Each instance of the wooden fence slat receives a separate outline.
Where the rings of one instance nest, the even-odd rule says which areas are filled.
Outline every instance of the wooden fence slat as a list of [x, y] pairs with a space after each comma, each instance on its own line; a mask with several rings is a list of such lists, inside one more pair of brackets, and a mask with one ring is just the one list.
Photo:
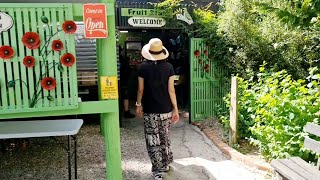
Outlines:
[[[21, 41], [23, 36], [23, 30], [22, 32], [23, 28], [24, 30], [23, 23], [22, 19], [23, 15], [20, 7], [15, 9], [16, 13], [16, 17], [17, 27], [18, 32], [17, 33], [18, 37], [17, 37], [19, 41], [18, 40], [20, 55], [20, 60], [21, 62], [24, 56], [24, 48], [25, 48]], [[23, 64], [24, 63], [19, 63], [21, 78], [20, 80], [23, 82], [21, 86], [23, 102], [23, 108], [27, 109], [28, 107], [29, 109], [29, 100], [28, 87], [26, 86], [27, 82], [27, 78], [26, 73], [27, 75], [26, 68]]]
[[[63, 84], [63, 105], [65, 106], [69, 105], [69, 96], [68, 79], [68, 72], [66, 68], [67, 67], [64, 67], [64, 71], [62, 72]], [[62, 23], [65, 21], [64, 10], [60, 8], [59, 9], [59, 14], [58, 18], [59, 16], [60, 27], [62, 27]], [[63, 42], [65, 43], [66, 41], [64, 33], [63, 34], [62, 32], [60, 37], [62, 41]], [[63, 49], [62, 54], [66, 53], [66, 50], [64, 50]]]
[[[41, 80], [43, 77], [44, 73], [46, 69], [45, 64], [45, 60], [41, 57], [39, 57], [39, 76], [37, 76], [37, 88], [39, 93], [40, 91], [40, 95], [42, 99], [39, 101], [41, 101], [39, 107], [40, 105], [43, 107], [48, 107], [49, 105], [49, 101], [47, 98], [43, 98], [47, 96], [48, 96], [48, 91], [44, 90], [42, 90], [41, 84]], [[45, 29], [47, 29], [47, 27], [43, 22], [42, 24], [41, 18], [44, 14], [43, 9], [41, 8], [37, 8], [38, 24], [39, 28], [39, 32], [41, 44], [40, 49], [41, 52], [39, 53], [44, 54], [46, 50], [42, 49], [45, 44], [47, 40], [47, 36], [46, 38], [47, 33]]]
[[[77, 63], [76, 63], [71, 67], [69, 67], [69, 71], [70, 87], [70, 100], [72, 103], [73, 104], [77, 104], [78, 102], [78, 98], [77, 91], [78, 93], [77, 78], [77, 74], [76, 67]], [[75, 39], [74, 35], [70, 35], [72, 34], [68, 35], [68, 51], [74, 55], [76, 58], [76, 54], [74, 46], [76, 42], [75, 43]], [[73, 19], [72, 12], [73, 11], [65, 11], [66, 13], [66, 20], [71, 20]], [[70, 9], [72, 8], [71, 6]]]
[[[56, 98], [56, 105], [61, 106], [62, 104], [62, 96], [61, 79], [61, 72], [57, 69], [57, 65], [55, 69], [54, 68], [56, 79], [57, 84], [56, 91], [56, 97], [53, 98]], [[57, 26], [58, 21], [57, 18], [57, 9], [55, 8], [50, 8], [51, 14], [51, 18], [53, 23], [52, 24], [53, 31], [54, 33], [60, 29]], [[60, 65], [60, 60], [61, 54], [60, 52], [54, 52], [53, 59], [54, 59], [53, 63], [59, 63]], [[58, 35], [57, 35], [55, 39], [60, 39]], [[64, 45], [64, 50], [66, 47], [64, 43]], [[58, 34], [61, 35], [61, 32]]]
[[[7, 78], [6, 82], [8, 82], [14, 80], [12, 74], [12, 63], [11, 63], [13, 59], [10, 59], [5, 61], [6, 73]], [[15, 107], [15, 101], [14, 92], [14, 88], [10, 88], [8, 87], [7, 91], [8, 93], [9, 103], [8, 105], [9, 109], [14, 109]], [[10, 46], [9, 33], [9, 31], [5, 32], [2, 32], [3, 36], [3, 39], [4, 45]], [[16, 50], [15, 48], [11, 46], [15, 52], [14, 59], [16, 56]], [[5, 12], [7, 12], [8, 8], [7, 9], [6, 7]]]
[[[26, 74], [28, 78], [28, 86], [29, 96], [31, 100], [34, 96], [35, 94], [34, 73], [34, 69], [32, 68], [27, 68], [27, 74]], [[23, 13], [23, 22], [24, 28], [23, 26], [25, 33], [32, 31], [31, 30], [30, 25], [29, 14], [29, 10], [28, 8], [24, 8], [22, 9]], [[32, 56], [32, 50], [31, 50], [27, 48], [26, 47], [26, 51], [25, 56]], [[24, 76], [23, 73], [22, 76]]]
[[[3, 59], [0, 59], [0, 77], [3, 77], [2, 81], [1, 79], [0, 82], [1, 98], [2, 109], [7, 109], [8, 107], [7, 90], [7, 84], [5, 77], [5, 63]], [[0, 40], [1, 47], [3, 45]]]
[[[13, 79], [16, 80], [20, 79], [19, 70], [19, 60], [20, 58], [18, 56], [18, 45], [21, 41], [20, 41], [17, 39], [16, 38], [16, 25], [16, 19], [15, 14], [13, 8], [8, 8], [8, 11], [10, 15], [14, 20], [15, 22], [10, 30], [11, 34], [11, 45], [14, 50], [15, 48], [15, 55], [13, 60], [12, 58], [13, 64], [13, 72], [14, 74]], [[22, 108], [21, 89], [21, 83], [18, 82], [20, 81], [16, 81], [14, 89], [15, 89], [15, 104], [17, 109], [21, 109]], [[17, 40], [18, 40], [18, 44], [17, 44]]]
[[[53, 54], [51, 46], [52, 46], [52, 41], [56, 39], [56, 36], [53, 36], [49, 43], [48, 50], [47, 59], [48, 65], [47, 69], [49, 70], [49, 77], [54, 77], [54, 72], [55, 64], [53, 62]], [[56, 22], [52, 20], [51, 11], [50, 13], [50, 8], [43, 8], [45, 16], [49, 19], [50, 24], [48, 28], [48, 34], [52, 34], [51, 35], [47, 37], [50, 38], [55, 32], [53, 30], [51, 25], [56, 23]], [[47, 91], [48, 93], [47, 97], [48, 96], [52, 96], [53, 98], [57, 97], [55, 95], [55, 89], [49, 91]], [[55, 100], [53, 101], [49, 101], [49, 106], [55, 106]], [[45, 98], [46, 100], [46, 97]]]
[[[40, 72], [41, 74], [40, 67], [40, 58], [38, 58], [39, 56], [39, 51], [38, 49], [34, 49], [33, 52], [33, 57], [35, 58], [36, 62], [35, 66], [31, 69], [33, 69], [35, 73], [35, 78], [34, 76], [35, 82], [35, 87], [37, 91], [36, 92], [40, 91], [41, 90], [41, 86], [39, 82]], [[39, 30], [40, 26], [43, 26], [38, 22], [41, 21], [36, 15], [36, 10], [33, 8], [31, 8], [30, 11], [30, 15], [32, 20], [31, 21], [31, 31], [39, 34]], [[42, 100], [39, 100], [36, 105], [37, 106], [34, 106], [38, 108], [42, 106]], [[44, 43], [44, 41], [40, 38], [41, 43], [40, 44], [40, 49]], [[40, 36], [41, 38], [41, 35]]]

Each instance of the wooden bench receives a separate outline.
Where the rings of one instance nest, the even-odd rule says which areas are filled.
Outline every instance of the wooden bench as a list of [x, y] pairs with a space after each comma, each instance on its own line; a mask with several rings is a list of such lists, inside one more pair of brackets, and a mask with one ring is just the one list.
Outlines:
[[[320, 171], [319, 166], [320, 164], [319, 157], [317, 167], [313, 166], [305, 161], [298, 157], [292, 157], [288, 159], [283, 159], [275, 160], [271, 161], [271, 165], [274, 169], [277, 175], [278, 179], [291, 180], [320, 180]], [[320, 142], [317, 141], [310, 138], [310, 137], [306, 136], [304, 142], [304, 147], [313, 151], [319, 154], [320, 154]], [[305, 131], [309, 133], [317, 136], [320, 137], [320, 126], [315, 124], [310, 123], [306, 123], [308, 124], [304, 127]]]

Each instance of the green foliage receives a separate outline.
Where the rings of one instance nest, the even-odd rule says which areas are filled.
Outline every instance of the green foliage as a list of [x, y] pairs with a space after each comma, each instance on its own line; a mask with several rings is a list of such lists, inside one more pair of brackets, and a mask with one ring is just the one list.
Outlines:
[[285, 0], [275, 1], [265, 0], [259, 1], [239, 0], [225, 0], [223, 3], [223, 11], [219, 15], [219, 26], [218, 33], [224, 38], [226, 43], [230, 48], [231, 53], [229, 57], [229, 66], [237, 73], [246, 78], [247, 69], [258, 73], [260, 65], [265, 61], [268, 62], [268, 69], [272, 68], [276, 70], [286, 69], [294, 78], [302, 78], [306, 76], [310, 67], [319, 65], [319, 29], [317, 23], [318, 2], [310, 0], [306, 1], [297, 0], [293, 1], [283, 1]]
[[[314, 68], [310, 69], [310, 73], [307, 80], [300, 79], [295, 80], [284, 70], [276, 72], [269, 72], [262, 66], [258, 75], [246, 80], [239, 78], [239, 133], [241, 138], [248, 138], [253, 143], [258, 146], [266, 159], [285, 158], [289, 156], [299, 156], [307, 160], [314, 161], [315, 156], [310, 151], [303, 148], [304, 133], [303, 128], [307, 122], [319, 123], [320, 107], [320, 93], [319, 84], [320, 74], [317, 74], [318, 69]], [[225, 124], [228, 124], [228, 117], [223, 117]], [[230, 102], [230, 97], [225, 97], [226, 102]]]

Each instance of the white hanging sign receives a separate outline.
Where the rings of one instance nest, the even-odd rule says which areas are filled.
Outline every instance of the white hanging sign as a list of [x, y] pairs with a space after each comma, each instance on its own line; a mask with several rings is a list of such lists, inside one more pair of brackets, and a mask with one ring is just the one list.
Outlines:
[[180, 12], [176, 14], [177, 19], [185, 22], [190, 25], [194, 23], [194, 22], [191, 16], [188, 12], [186, 8], [182, 8], [184, 9], [180, 9], [179, 11]]
[[7, 31], [13, 26], [13, 21], [12, 17], [4, 12], [0, 12], [0, 33]]
[[128, 19], [128, 23], [133, 26], [136, 27], [163, 27], [166, 23], [165, 19], [157, 17], [131, 17]]

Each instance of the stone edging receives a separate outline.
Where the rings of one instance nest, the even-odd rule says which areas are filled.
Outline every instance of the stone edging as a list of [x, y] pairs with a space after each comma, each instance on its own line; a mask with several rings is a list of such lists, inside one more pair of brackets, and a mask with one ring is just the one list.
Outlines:
[[219, 139], [213, 131], [214, 130], [210, 129], [207, 128], [203, 125], [199, 123], [192, 123], [192, 125], [197, 126], [200, 130], [204, 132], [204, 133], [223, 153], [227, 158], [232, 160], [239, 161], [247, 165], [248, 166], [256, 168], [263, 171], [267, 171], [271, 172], [272, 170], [271, 166], [267, 163], [263, 163], [263, 164], [255, 162], [256, 161], [252, 158], [246, 156], [236, 150], [225, 143]]

